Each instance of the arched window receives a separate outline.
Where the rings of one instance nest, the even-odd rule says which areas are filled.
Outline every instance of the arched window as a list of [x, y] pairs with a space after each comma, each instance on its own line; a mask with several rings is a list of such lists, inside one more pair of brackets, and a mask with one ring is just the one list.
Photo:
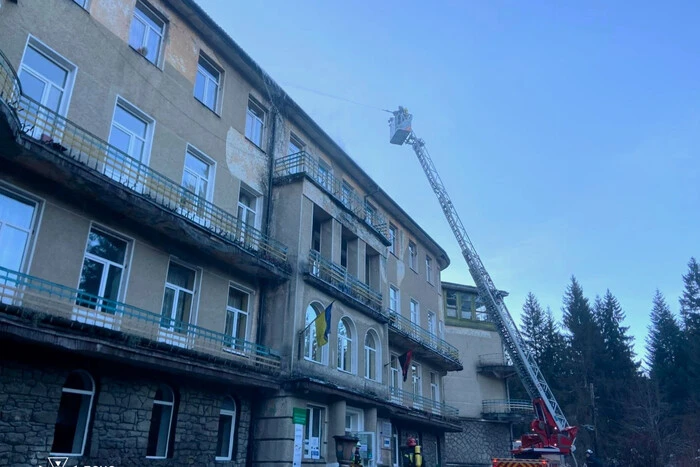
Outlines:
[[342, 318], [338, 324], [338, 362], [337, 369], [348, 372], [353, 372], [353, 339], [352, 324], [348, 318]]
[[223, 402], [220, 410], [217, 442], [216, 455], [216, 460], [232, 460], [236, 427], [236, 402], [230, 397], [226, 397]]
[[323, 309], [318, 303], [313, 303], [308, 306], [306, 310], [305, 319], [304, 346], [304, 358], [318, 363], [322, 363], [326, 361], [327, 349], [325, 345], [321, 347], [318, 345], [318, 341], [316, 333], [316, 325], [315, 321], [319, 314], [323, 313]]
[[166, 385], [160, 385], [157, 390], [154, 398], [151, 419], [151, 424], [149, 432], [147, 450], [147, 457], [158, 458], [166, 458], [168, 454], [170, 435], [172, 428], [172, 423], [175, 401], [174, 393], [171, 388]]
[[55, 427], [52, 454], [74, 455], [79, 456], [83, 454], [85, 446], [94, 397], [95, 391], [94, 379], [87, 372], [80, 370], [69, 374], [63, 387]]
[[374, 330], [369, 330], [365, 337], [364, 349], [365, 371], [365, 378], [376, 381], [380, 380], [378, 371], [381, 367], [381, 349], [379, 345], [379, 340]]

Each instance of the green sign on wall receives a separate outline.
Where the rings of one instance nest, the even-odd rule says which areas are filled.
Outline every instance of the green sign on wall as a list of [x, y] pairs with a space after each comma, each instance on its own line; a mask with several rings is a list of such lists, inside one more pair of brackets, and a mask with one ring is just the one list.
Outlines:
[[294, 407], [293, 410], [293, 423], [295, 424], [306, 425], [307, 421], [307, 412], [305, 408], [300, 408]]

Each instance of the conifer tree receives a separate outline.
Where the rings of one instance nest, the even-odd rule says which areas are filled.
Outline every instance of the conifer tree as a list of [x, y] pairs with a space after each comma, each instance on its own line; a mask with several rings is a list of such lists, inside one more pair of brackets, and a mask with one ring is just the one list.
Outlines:
[[544, 311], [536, 298], [530, 291], [523, 306], [522, 322], [523, 320], [522, 333], [523, 339], [529, 350], [532, 354], [539, 367], [542, 367], [542, 353], [545, 342], [544, 330], [545, 324]]

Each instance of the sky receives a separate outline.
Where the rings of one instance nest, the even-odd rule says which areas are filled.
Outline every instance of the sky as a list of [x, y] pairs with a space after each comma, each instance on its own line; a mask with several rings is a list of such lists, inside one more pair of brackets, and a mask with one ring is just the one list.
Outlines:
[[479, 255], [497, 287], [510, 293], [505, 302], [517, 323], [526, 295], [530, 291], [560, 319], [563, 293], [574, 274], [591, 302], [608, 289], [621, 301], [639, 359], [643, 357], [653, 295], [658, 287], [676, 314], [690, 256], [700, 258], [700, 21], [700, 2], [615, 2], [594, 0], [583, 2], [472, 0], [437, 1], [197, 0], [200, 5], [361, 167], [447, 251], [452, 263], [442, 274], [442, 280], [474, 284], [455, 239], [412, 149], [389, 144], [388, 110], [405, 105], [414, 116], [413, 129], [425, 144]]

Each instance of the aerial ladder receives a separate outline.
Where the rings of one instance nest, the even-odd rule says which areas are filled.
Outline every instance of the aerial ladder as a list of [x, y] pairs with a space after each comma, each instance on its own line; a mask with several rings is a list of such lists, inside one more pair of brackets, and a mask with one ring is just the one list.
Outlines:
[[571, 454], [575, 449], [574, 442], [578, 428], [569, 425], [563, 413], [532, 354], [528, 349], [503, 300], [504, 293], [497, 289], [475, 249], [426, 148], [424, 140], [416, 136], [412, 129], [412, 116], [405, 107], [399, 107], [390, 120], [390, 143], [398, 145], [409, 144], [413, 149], [424, 171], [444, 213], [448, 223], [456, 238], [477, 289], [490, 317], [495, 325], [506, 349], [522, 382], [533, 401], [536, 419], [530, 423], [531, 433], [522, 436], [520, 446], [512, 451], [516, 458], [545, 458], [553, 455], [562, 457]]

